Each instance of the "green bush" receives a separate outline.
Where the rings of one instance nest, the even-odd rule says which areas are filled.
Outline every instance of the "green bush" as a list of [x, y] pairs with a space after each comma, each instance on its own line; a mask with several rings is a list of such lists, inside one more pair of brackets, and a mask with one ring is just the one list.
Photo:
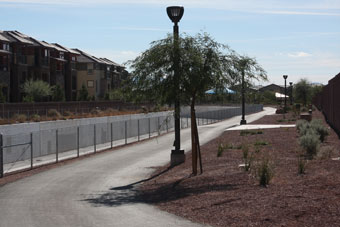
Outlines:
[[[30, 102], [32, 99], [36, 102], [37, 101], [43, 101], [45, 97], [49, 96], [51, 93], [51, 88], [49, 84], [48, 83], [41, 80], [37, 80], [35, 81], [31, 79], [32, 80], [28, 80], [23, 84], [22, 89], [25, 94], [25, 96], [26, 100], [24, 99], [26, 102], [29, 98]], [[30, 97], [28, 98], [26, 98], [26, 97]]]
[[253, 144], [256, 146], [265, 146], [269, 144], [268, 142], [264, 141], [257, 141]]
[[264, 156], [259, 162], [258, 166], [257, 167], [257, 175], [259, 182], [260, 185], [263, 186], [267, 186], [270, 182], [272, 179], [274, 175], [274, 171], [273, 164], [270, 160], [268, 156]]
[[[302, 129], [303, 130], [305, 130], [307, 125], [310, 124], [305, 120], [298, 120], [296, 123], [296, 128], [300, 135], [302, 134], [300, 133]], [[304, 134], [305, 131], [303, 131]]]
[[52, 101], [57, 101], [55, 102], [61, 101], [59, 102], [64, 101], [65, 101], [65, 96], [64, 91], [60, 85], [56, 85], [52, 87], [51, 92], [52, 97]]
[[70, 111], [64, 111], [63, 114], [63, 116], [69, 117], [75, 115]]
[[319, 136], [314, 130], [308, 130], [306, 134], [301, 136], [299, 139], [300, 146], [306, 151], [306, 154], [308, 158], [312, 159], [317, 153], [318, 152], [320, 143]]
[[324, 125], [322, 121], [323, 120], [317, 119], [315, 119], [311, 121], [310, 125], [312, 129], [316, 131], [319, 136], [321, 142], [323, 143], [325, 139], [329, 134], [329, 131], [328, 130]]
[[83, 84], [80, 91], [79, 92], [78, 101], [89, 101], [90, 98], [89, 95], [88, 91], [85, 85]]

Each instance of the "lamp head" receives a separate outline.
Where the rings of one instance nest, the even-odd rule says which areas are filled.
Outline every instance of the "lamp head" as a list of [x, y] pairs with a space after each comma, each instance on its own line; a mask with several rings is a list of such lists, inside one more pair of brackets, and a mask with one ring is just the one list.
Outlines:
[[169, 6], [171, 7], [167, 7], [167, 13], [172, 22], [176, 24], [177, 23], [180, 21], [184, 13], [184, 7], [180, 6]]
[[293, 84], [293, 82], [289, 82], [290, 86], [294, 85]]
[[288, 75], [283, 75], [283, 78], [286, 79], [288, 78]]

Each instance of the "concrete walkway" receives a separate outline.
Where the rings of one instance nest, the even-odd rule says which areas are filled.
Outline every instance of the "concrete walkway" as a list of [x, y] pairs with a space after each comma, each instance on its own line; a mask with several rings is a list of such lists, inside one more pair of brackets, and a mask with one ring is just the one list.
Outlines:
[[[29, 227], [43, 226], [54, 227], [68, 227], [142, 226], [185, 226], [202, 226], [159, 210], [153, 206], [141, 203], [136, 200], [135, 194], [137, 183], [148, 177], [153, 171], [152, 167], [164, 165], [169, 162], [174, 136], [172, 132], [163, 136], [129, 146], [123, 147], [112, 152], [107, 152], [57, 168], [46, 171], [0, 187], [0, 227], [24, 226]], [[227, 128], [239, 124], [241, 117], [235, 117], [224, 121], [199, 127], [200, 140], [203, 144], [217, 137]], [[182, 146], [186, 151], [190, 151], [190, 129], [181, 130]], [[267, 114], [272, 114], [275, 109], [266, 107], [264, 111], [246, 117], [248, 122], [256, 120]]]

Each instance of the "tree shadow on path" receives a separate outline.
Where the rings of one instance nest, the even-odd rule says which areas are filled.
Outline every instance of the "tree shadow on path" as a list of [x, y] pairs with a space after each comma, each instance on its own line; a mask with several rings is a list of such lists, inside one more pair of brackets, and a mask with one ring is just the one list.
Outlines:
[[227, 191], [235, 189], [236, 185], [232, 184], [221, 184], [213, 182], [207, 182], [207, 184], [196, 186], [194, 185], [190, 186], [181, 183], [187, 179], [191, 178], [193, 175], [189, 175], [173, 182], [169, 183], [157, 184], [157, 186], [147, 190], [140, 190], [139, 187], [142, 183], [149, 181], [156, 178], [169, 171], [171, 168], [169, 167], [161, 172], [148, 178], [123, 186], [111, 188], [110, 191], [102, 194], [98, 194], [88, 195], [88, 198], [83, 200], [95, 206], [101, 207], [102, 206], [115, 207], [125, 205], [140, 203], [155, 204], [167, 202], [186, 197], [192, 195], [196, 195], [204, 193], [211, 191]]

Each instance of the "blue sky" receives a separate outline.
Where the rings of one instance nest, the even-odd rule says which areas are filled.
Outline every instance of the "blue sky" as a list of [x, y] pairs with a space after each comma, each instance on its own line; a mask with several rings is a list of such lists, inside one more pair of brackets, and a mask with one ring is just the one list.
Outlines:
[[78, 0], [0, 0], [0, 30], [17, 30], [40, 40], [59, 43], [68, 47], [81, 49], [99, 57], [107, 57], [119, 63], [135, 58], [139, 53], [148, 48], [151, 42], [165, 37], [168, 32], [172, 32], [172, 24], [166, 13], [166, 7], [172, 5], [182, 5], [185, 9], [184, 15], [180, 23], [180, 32], [185, 32], [192, 35], [202, 31], [207, 32], [219, 42], [226, 44], [239, 53], [254, 57], [267, 72], [270, 81], [264, 84], [272, 83], [283, 84], [282, 74], [288, 74], [288, 81], [296, 82], [301, 78], [306, 78], [313, 82], [325, 83], [340, 72], [340, 0], [201, 0]]

